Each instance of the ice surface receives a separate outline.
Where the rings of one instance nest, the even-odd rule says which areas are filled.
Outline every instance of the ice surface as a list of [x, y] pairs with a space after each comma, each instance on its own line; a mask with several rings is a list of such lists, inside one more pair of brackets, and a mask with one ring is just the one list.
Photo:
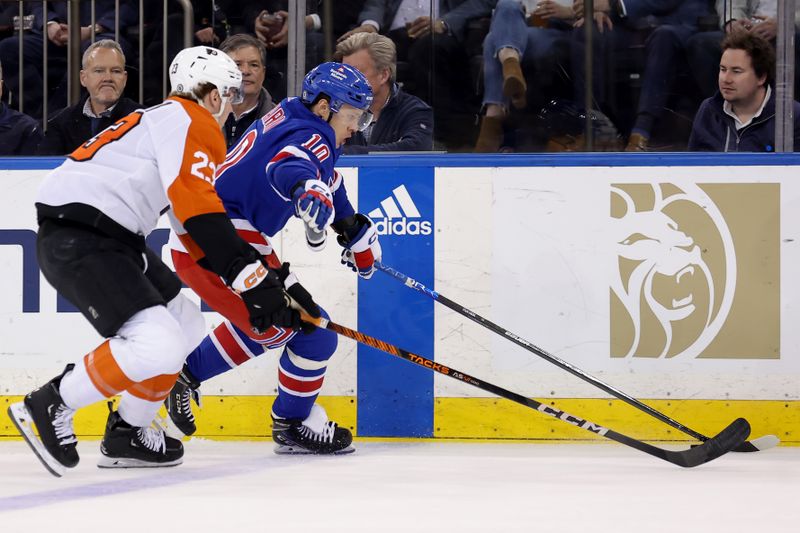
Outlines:
[[616, 444], [471, 443], [455, 442], [357, 442], [354, 455], [331, 457], [275, 456], [269, 442], [217, 442], [195, 439], [186, 443], [185, 464], [172, 468], [144, 470], [98, 470], [99, 441], [80, 442], [81, 464], [61, 479], [49, 475], [22, 441], [0, 441], [0, 532], [101, 532], [105, 533], [208, 532], [583, 532], [715, 532], [796, 531], [800, 522], [800, 448], [781, 448], [750, 454], [731, 454], [694, 469], [684, 469]]

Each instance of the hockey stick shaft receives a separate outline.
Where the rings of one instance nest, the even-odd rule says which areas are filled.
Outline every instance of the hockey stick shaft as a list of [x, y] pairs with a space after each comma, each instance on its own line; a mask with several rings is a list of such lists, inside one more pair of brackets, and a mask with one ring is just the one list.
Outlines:
[[[393, 277], [407, 286], [423, 294], [492, 331], [506, 338], [512, 342], [598, 388], [659, 420], [703, 442], [709, 441], [708, 437], [686, 426], [636, 399], [555, 356], [513, 333], [449, 299], [399, 271], [380, 262], [376, 262], [376, 267], [383, 272]], [[743, 443], [741, 451], [759, 451], [756, 447], [749, 443]]]
[[323, 318], [312, 318], [301, 310], [301, 317], [305, 321], [330, 330], [338, 334], [438, 373], [515, 402], [585, 430], [636, 449], [653, 456], [683, 467], [694, 467], [712, 460], [732, 450], [747, 438], [750, 428], [746, 420], [740, 418], [736, 420], [719, 434], [702, 445], [688, 450], [680, 451], [670, 451], [646, 443], [547, 405], [469, 375], [365, 334], [345, 327]]

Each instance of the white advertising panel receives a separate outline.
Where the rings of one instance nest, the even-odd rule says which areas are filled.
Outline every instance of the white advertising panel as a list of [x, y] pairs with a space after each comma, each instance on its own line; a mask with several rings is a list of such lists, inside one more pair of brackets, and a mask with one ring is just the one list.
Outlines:
[[[609, 167], [603, 168], [511, 168], [439, 169], [437, 175], [437, 216], [441, 233], [437, 243], [436, 290], [552, 354], [633, 395], [646, 398], [795, 399], [800, 395], [800, 367], [797, 299], [798, 244], [800, 188], [794, 167]], [[437, 360], [517, 391], [540, 397], [596, 397], [604, 394], [539, 357], [445, 309], [437, 313]], [[438, 379], [437, 395], [474, 395], [470, 389]]]

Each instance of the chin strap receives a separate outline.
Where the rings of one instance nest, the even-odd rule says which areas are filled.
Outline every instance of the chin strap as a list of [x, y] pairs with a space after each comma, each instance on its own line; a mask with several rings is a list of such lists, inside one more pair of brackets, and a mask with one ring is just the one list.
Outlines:
[[212, 113], [212, 117], [213, 116], [215, 120], [220, 121], [219, 120], [224, 112], [226, 105], [227, 105], [228, 97], [221, 97], [220, 109], [219, 110], [216, 114]]
[[214, 119], [218, 121], [222, 115], [225, 109], [229, 97], [224, 97], [220, 96], [221, 100], [219, 111], [216, 113], [212, 113], [210, 109], [204, 104], [202, 100], [198, 100], [199, 105], [211, 113]]

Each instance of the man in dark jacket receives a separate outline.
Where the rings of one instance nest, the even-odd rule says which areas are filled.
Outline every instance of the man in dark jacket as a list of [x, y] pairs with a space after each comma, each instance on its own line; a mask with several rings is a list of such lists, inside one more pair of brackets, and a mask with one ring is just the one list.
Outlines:
[[[744, 32], [732, 32], [724, 39], [722, 46], [723, 52], [719, 68], [719, 93], [703, 102], [695, 118], [689, 142], [689, 149], [695, 151], [714, 151], [735, 152], [739, 151], [770, 152], [775, 151], [775, 100], [772, 93], [771, 85], [774, 81], [775, 53], [769, 42], [756, 34]], [[800, 151], [800, 103], [794, 101], [794, 151]]]
[[[37, 122], [32, 118], [24, 114], [9, 108], [4, 102], [0, 101], [0, 156], [17, 155], [34, 155], [41, 138], [41, 131]], [[2, 64], [0, 64], [0, 94], [2, 94], [3, 82]]]
[[432, 149], [433, 110], [420, 99], [403, 91], [394, 81], [396, 73], [396, 53], [395, 44], [387, 37], [373, 33], [360, 32], [352, 35], [337, 45], [336, 58], [360, 70], [365, 76], [373, 89], [374, 99], [370, 109], [374, 118], [370, 126], [363, 132], [356, 132], [344, 145], [344, 154], [355, 154], [379, 151], [423, 151]]
[[[24, 112], [36, 118], [42, 118], [43, 82], [42, 63], [46, 44], [47, 48], [47, 83], [49, 88], [48, 111], [60, 108], [66, 104], [68, 20], [68, 2], [24, 2], [30, 5], [30, 12], [34, 17], [32, 28], [23, 34], [23, 52]], [[80, 14], [79, 18], [81, 49], [85, 50], [93, 40], [114, 39], [116, 19], [116, 0], [97, 0], [93, 2], [80, 2]], [[0, 41], [0, 59], [7, 69], [7, 83], [16, 90], [20, 73], [19, 55], [20, 51], [18, 35]], [[124, 37], [127, 28], [135, 24], [137, 17], [136, 3], [132, 0], [119, 0], [119, 21], [120, 35], [118, 41], [123, 50], [131, 51], [130, 45]], [[44, 23], [46, 35], [42, 35]], [[43, 11], [43, 4], [48, 9]]]
[[498, 0], [429, 0], [409, 2], [401, 0], [367, 0], [359, 16], [359, 26], [339, 38], [340, 43], [354, 33], [366, 32], [386, 35], [396, 43], [399, 61], [410, 63], [409, 75], [400, 77], [406, 90], [428, 102], [434, 108], [437, 141], [452, 149], [459, 149], [465, 146], [474, 146], [474, 116], [481, 107], [472, 82], [468, 42], [469, 22], [490, 16]]
[[114, 40], [106, 39], [92, 44], [84, 53], [80, 75], [81, 85], [87, 89], [89, 95], [76, 105], [67, 107], [56, 113], [52, 119], [48, 121], [48, 129], [39, 148], [39, 155], [62, 155], [67, 154], [98, 133], [121, 118], [140, 107], [136, 102], [121, 96], [127, 82], [127, 73], [125, 69], [125, 57], [119, 45]]
[[253, 122], [263, 116], [275, 106], [272, 96], [263, 86], [266, 70], [266, 47], [259, 39], [248, 34], [237, 34], [231, 36], [221, 44], [220, 49], [232, 58], [242, 73], [243, 102], [232, 105], [232, 111], [224, 125], [223, 131], [225, 136], [228, 149], [238, 142], [243, 134]]

